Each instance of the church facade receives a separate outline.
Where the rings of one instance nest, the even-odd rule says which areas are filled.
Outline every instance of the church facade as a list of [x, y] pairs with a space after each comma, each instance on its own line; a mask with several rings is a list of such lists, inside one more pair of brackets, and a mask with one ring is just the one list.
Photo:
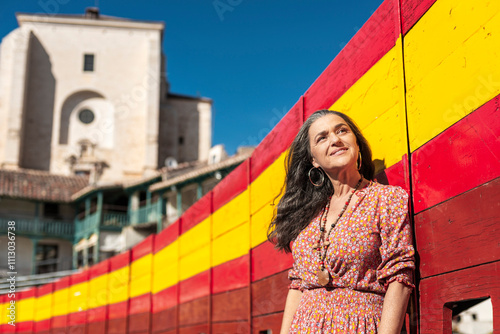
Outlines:
[[131, 180], [146, 177], [167, 164], [207, 160], [211, 144], [211, 99], [170, 93], [166, 75], [166, 58], [162, 51], [164, 23], [160, 22], [130, 20], [100, 15], [97, 9], [89, 8], [84, 15], [62, 15], [16, 14], [19, 26], [2, 40], [0, 58], [0, 169], [35, 169], [63, 175], [87, 175], [91, 183]]
[[[171, 93], [166, 75], [166, 57], [162, 50], [164, 22], [140, 21], [100, 15], [97, 9], [89, 7], [84, 15], [48, 15], [20, 13], [16, 15], [19, 26], [2, 39], [0, 46], [0, 246], [6, 246], [8, 225], [15, 221], [18, 250], [19, 275], [42, 274], [88, 266], [130, 247], [149, 234], [160, 231], [174, 221], [191, 205], [208, 192], [226, 175], [248, 156], [248, 152], [232, 158], [227, 156], [221, 144], [211, 148], [212, 99]], [[0, 265], [0, 277], [8, 270], [4, 265]], [[6, 254], [0, 256], [1, 263], [7, 264]]]

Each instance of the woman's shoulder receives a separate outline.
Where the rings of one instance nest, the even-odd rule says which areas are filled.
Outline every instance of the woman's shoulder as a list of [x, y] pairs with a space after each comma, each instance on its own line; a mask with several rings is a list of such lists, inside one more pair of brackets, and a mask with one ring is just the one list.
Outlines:
[[408, 195], [407, 191], [403, 188], [399, 186], [393, 185], [387, 185], [381, 184], [375, 181], [372, 181], [371, 188], [372, 186], [372, 191], [374, 191], [378, 196], [379, 197], [383, 199], [398, 199], [407, 200], [409, 196]]

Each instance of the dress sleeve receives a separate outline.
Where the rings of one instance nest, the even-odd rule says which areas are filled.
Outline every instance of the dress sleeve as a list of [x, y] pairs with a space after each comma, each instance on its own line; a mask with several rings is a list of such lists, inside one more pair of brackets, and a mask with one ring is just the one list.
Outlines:
[[289, 289], [296, 289], [302, 291], [303, 291], [302, 280], [298, 271], [298, 270], [295, 269], [295, 264], [294, 267], [291, 268], [288, 273], [288, 277], [291, 282], [289, 286]]
[[408, 195], [401, 187], [391, 187], [386, 196], [382, 199], [381, 206], [380, 229], [381, 245], [379, 249], [382, 261], [377, 270], [377, 279], [386, 289], [391, 282], [396, 281], [402, 283], [411, 288], [415, 288], [413, 281], [413, 272], [415, 268], [414, 257], [415, 252], [412, 243], [412, 235], [409, 221], [408, 206]]

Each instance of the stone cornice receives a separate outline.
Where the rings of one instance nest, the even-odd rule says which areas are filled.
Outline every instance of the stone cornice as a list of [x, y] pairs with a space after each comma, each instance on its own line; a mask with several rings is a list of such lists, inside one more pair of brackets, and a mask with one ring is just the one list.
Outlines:
[[53, 16], [27, 13], [16, 13], [16, 16], [19, 26], [25, 23], [45, 23], [73, 25], [93, 26], [100, 27], [127, 28], [149, 30], [164, 30], [165, 26], [163, 22], [155, 21], [140, 21], [104, 16], [101, 15], [98, 19], [90, 18], [84, 16], [62, 15], [55, 15]]

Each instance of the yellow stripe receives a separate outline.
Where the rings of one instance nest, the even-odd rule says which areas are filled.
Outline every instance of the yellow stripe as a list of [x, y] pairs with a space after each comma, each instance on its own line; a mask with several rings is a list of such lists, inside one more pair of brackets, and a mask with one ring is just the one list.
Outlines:
[[151, 292], [152, 279], [152, 275], [150, 274], [135, 279], [135, 280], [131, 281], [130, 290], [130, 298], [136, 297]]
[[34, 297], [30, 297], [30, 298], [23, 299], [16, 302], [16, 322], [18, 322], [33, 321], [34, 317], [35, 298]]
[[178, 283], [178, 277], [179, 273], [178, 260], [179, 252], [178, 250], [179, 244], [177, 240], [172, 243], [161, 250], [154, 255], [154, 260], [153, 283], [152, 292], [156, 293], [165, 289]]
[[94, 278], [89, 281], [89, 293], [88, 308], [91, 309], [103, 306], [108, 303], [108, 282], [109, 274], [104, 274]]
[[213, 251], [212, 256], [212, 266], [216, 266], [220, 264], [239, 257], [245, 254], [247, 254], [250, 248], [249, 232], [249, 223], [247, 222], [224, 234], [213, 241], [212, 248]]
[[183, 234], [179, 237], [180, 249], [180, 256], [184, 256], [196, 250], [205, 245], [209, 244], [211, 239], [211, 217], [209, 217], [204, 220]]
[[53, 316], [59, 316], [64, 315], [68, 313], [69, 295], [70, 291], [69, 288], [66, 288], [55, 291], [53, 295], [54, 299], [53, 300]]
[[408, 95], [408, 110], [410, 145], [412, 152], [474, 110], [500, 93], [500, 66], [498, 66], [498, 47], [500, 43], [500, 1], [441, 0], [436, 2], [409, 32], [405, 38], [405, 65]]
[[11, 320], [7, 318], [8, 312], [7, 307], [8, 309], [9, 303], [0, 303], [0, 325], [8, 323], [9, 320]]
[[36, 300], [35, 315], [34, 317], [35, 321], [39, 321], [49, 319], [52, 317], [52, 302], [53, 296], [51, 292], [47, 294], [37, 298]]
[[210, 244], [208, 244], [180, 259], [179, 264], [179, 272], [180, 280], [184, 280], [211, 268], [210, 257]]
[[130, 266], [126, 266], [117, 270], [116, 270], [109, 273], [108, 287], [109, 295], [109, 304], [113, 304], [127, 300], [129, 296], [129, 276]]
[[[265, 205], [251, 217], [250, 232], [251, 233], [250, 238], [251, 244], [251, 248], [255, 247], [267, 240], [267, 233], [268, 227], [272, 219], [275, 206], [273, 206], [269, 203]], [[276, 200], [276, 205], [278, 202]]]
[[152, 274], [153, 254], [150, 253], [134, 261], [131, 265], [131, 274], [130, 293], [130, 297], [135, 297], [151, 292], [152, 278]]
[[346, 92], [332, 105], [330, 109], [343, 112], [349, 115], [358, 125], [370, 144], [373, 154], [372, 158], [384, 163], [388, 167], [400, 161], [402, 156], [407, 153], [405, 109], [402, 63], [402, 55], [401, 38], [398, 38], [394, 47], [375, 64]]
[[70, 296], [69, 313], [83, 311], [87, 309], [88, 289], [88, 282], [83, 282], [70, 286]]
[[251, 183], [250, 188], [250, 206], [251, 214], [253, 214], [275, 198], [279, 193], [284, 183], [285, 177], [284, 161], [288, 150], [281, 154], [278, 158]]
[[153, 255], [152, 253], [148, 253], [142, 257], [132, 262], [131, 267], [130, 277], [131, 281], [136, 280], [134, 279], [140, 278], [147, 274], [148, 272], [151, 273], [152, 266], [153, 260]]
[[213, 215], [212, 230], [212, 238], [216, 238], [226, 232], [230, 230], [248, 220], [249, 214], [249, 192], [250, 191], [246, 190], [240, 194], [217, 210]]

